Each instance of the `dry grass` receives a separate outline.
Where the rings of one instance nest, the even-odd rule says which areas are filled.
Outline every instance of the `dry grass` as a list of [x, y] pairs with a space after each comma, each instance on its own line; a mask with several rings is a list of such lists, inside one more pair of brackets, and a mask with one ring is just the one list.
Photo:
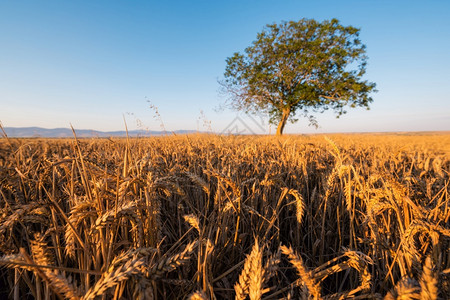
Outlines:
[[450, 134], [386, 135], [348, 135], [289, 137], [278, 138], [270, 137], [177, 136], [147, 139], [36, 140], [32, 139], [0, 139], [0, 298], [19, 299], [186, 299], [347, 299], [450, 299], [450, 203], [449, 199], [450, 167]]

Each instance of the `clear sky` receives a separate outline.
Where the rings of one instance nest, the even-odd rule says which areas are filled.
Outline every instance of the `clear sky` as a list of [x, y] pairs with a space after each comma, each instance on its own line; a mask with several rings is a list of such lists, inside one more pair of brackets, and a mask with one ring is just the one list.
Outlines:
[[[370, 112], [363, 109], [349, 109], [347, 114], [337, 120], [332, 113], [317, 115], [321, 127], [317, 131], [303, 119], [286, 127], [287, 133], [450, 130], [450, 0], [415, 1], [411, 0], [370, 0], [340, 1], [308, 0], [286, 1], [282, 0], [198, 1], [115, 1], [109, 0], [69, 1], [1, 0], [0, 5], [0, 121], [7, 127], [37, 126], [51, 128], [73, 126], [80, 129], [124, 130], [124, 115], [130, 130], [139, 127], [160, 130], [160, 122], [147, 101], [156, 106], [167, 130], [188, 129], [208, 130], [205, 120], [211, 121], [211, 129], [220, 133], [237, 115], [235, 111], [217, 109], [225, 100], [218, 93], [218, 79], [222, 78], [225, 67], [225, 59], [237, 51], [241, 52], [251, 43], [266, 24], [305, 18], [321, 20], [336, 18], [343, 24], [361, 28], [361, 40], [366, 45], [369, 58], [366, 79], [377, 83], [378, 93], [374, 94]], [[258, 118], [251, 119], [241, 114], [241, 119], [256, 131], [268, 131], [267, 122]]]

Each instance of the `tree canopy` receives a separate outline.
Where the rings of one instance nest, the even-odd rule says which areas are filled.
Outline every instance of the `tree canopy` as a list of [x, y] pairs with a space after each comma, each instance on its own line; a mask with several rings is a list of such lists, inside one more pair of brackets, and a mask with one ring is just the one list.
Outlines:
[[297, 121], [294, 117], [299, 113], [309, 119], [310, 124], [317, 125], [316, 119], [312, 113], [333, 109], [339, 116], [345, 112], [345, 106], [355, 107], [360, 106], [368, 108], [373, 99], [368, 95], [375, 90], [375, 84], [362, 79], [365, 73], [367, 61], [366, 48], [359, 38], [359, 29], [351, 26], [342, 26], [337, 19], [319, 22], [312, 19], [302, 19], [297, 22], [292, 21], [268, 25], [257, 36], [256, 40], [242, 54], [237, 52], [226, 60], [226, 69], [221, 84], [227, 94], [233, 108], [250, 113], [262, 112], [269, 114], [271, 123], [278, 124], [277, 135], [281, 135], [288, 120], [293, 122]]

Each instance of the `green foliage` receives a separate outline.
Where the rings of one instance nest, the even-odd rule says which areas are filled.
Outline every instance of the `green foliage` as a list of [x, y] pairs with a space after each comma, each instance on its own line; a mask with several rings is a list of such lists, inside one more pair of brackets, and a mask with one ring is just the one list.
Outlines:
[[278, 24], [267, 25], [250, 47], [246, 48], [244, 54], [236, 53], [226, 59], [226, 68], [221, 85], [229, 96], [233, 108], [251, 113], [264, 112], [268, 114], [272, 123], [279, 123], [277, 134], [281, 134], [287, 120], [295, 122], [294, 115], [299, 112], [310, 119], [311, 124], [316, 125], [315, 117], [310, 113], [332, 109], [339, 115], [346, 113], [344, 109], [346, 105], [353, 107], [360, 106], [368, 108], [372, 98], [368, 95], [375, 90], [375, 84], [361, 79], [366, 71], [366, 48], [359, 39], [359, 29], [351, 26], [342, 26], [336, 18], [329, 21], [320, 22], [310, 19], [303, 19], [297, 22], [291, 21]]

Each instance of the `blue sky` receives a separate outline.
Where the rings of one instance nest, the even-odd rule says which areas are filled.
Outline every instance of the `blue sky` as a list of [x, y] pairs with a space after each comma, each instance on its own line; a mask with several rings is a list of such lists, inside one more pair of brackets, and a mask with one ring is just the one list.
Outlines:
[[[149, 106], [148, 99], [157, 107], [167, 130], [188, 129], [208, 130], [203, 120], [210, 121], [214, 132], [220, 132], [237, 117], [237, 112], [217, 109], [226, 100], [218, 94], [218, 81], [223, 75], [226, 58], [250, 45], [264, 25], [275, 22], [313, 18], [319, 20], [338, 18], [342, 24], [361, 28], [361, 39], [366, 46], [369, 58], [366, 79], [377, 83], [378, 93], [374, 94], [370, 112], [363, 109], [349, 109], [348, 114], [338, 119], [331, 113], [317, 115], [320, 127], [317, 131], [303, 119], [286, 127], [288, 133], [445, 130], [450, 130], [450, 56], [450, 0], [412, 1], [357, 0], [353, 1], [267, 1], [263, 0], [219, 1], [14, 1], [2, 0], [0, 4], [0, 121], [7, 127], [39, 126], [49, 128], [73, 126], [80, 129], [124, 130], [123, 115], [130, 129], [140, 127], [159, 131], [160, 123]], [[264, 119], [239, 116], [252, 127], [254, 122], [273, 134]]]

